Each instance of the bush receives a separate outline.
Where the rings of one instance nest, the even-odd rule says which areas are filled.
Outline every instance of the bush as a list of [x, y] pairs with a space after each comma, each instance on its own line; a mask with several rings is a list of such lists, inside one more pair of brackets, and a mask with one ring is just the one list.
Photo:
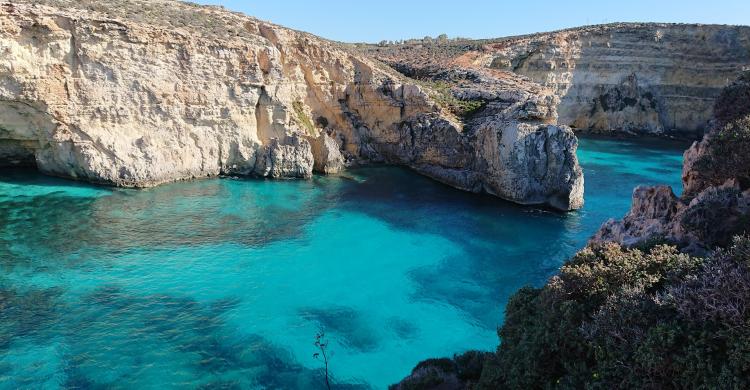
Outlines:
[[700, 194], [700, 200], [689, 205], [679, 219], [679, 223], [683, 231], [688, 232], [706, 247], [725, 246], [730, 244], [734, 235], [741, 234], [750, 231], [750, 217], [744, 203], [745, 201], [740, 190], [733, 186], [721, 186], [719, 187], [710, 187]]
[[750, 388], [750, 237], [737, 237], [728, 249], [717, 252], [705, 260], [681, 254], [674, 247], [658, 245], [647, 251], [624, 249], [614, 244], [585, 248], [564, 266], [559, 276], [554, 277], [542, 289], [524, 288], [512, 297], [507, 307], [505, 324], [499, 332], [502, 342], [497, 354], [497, 365], [485, 364], [479, 387], [520, 389], [537, 388]]
[[750, 114], [750, 71], [746, 71], [739, 76], [738, 80], [725, 88], [715, 102], [714, 113], [717, 123], [717, 127], [721, 127], [727, 124]]
[[701, 260], [680, 253], [673, 247], [659, 245], [646, 252], [636, 249], [625, 249], [613, 243], [585, 248], [563, 266], [560, 275], [553, 277], [543, 289], [522, 289], [510, 301], [507, 307], [505, 324], [499, 332], [502, 342], [498, 352], [499, 360], [500, 382], [492, 385], [511, 388], [580, 387], [609, 380], [608, 376], [618, 372], [609, 364], [630, 355], [634, 343], [647, 337], [644, 327], [663, 314], [652, 296], [664, 286], [695, 270]]
[[466, 120], [484, 108], [488, 103], [483, 100], [465, 100], [456, 98], [451, 90], [451, 85], [443, 81], [427, 81], [421, 80], [416, 82], [431, 91], [430, 96], [440, 107], [444, 108], [462, 120]]
[[750, 188], [750, 72], [744, 72], [739, 79], [722, 91], [715, 104], [714, 111], [715, 122], [713, 128], [703, 142], [705, 146], [703, 153], [693, 167], [692, 171], [707, 185], [722, 185], [726, 180], [734, 178], [739, 180], [743, 189]]
[[697, 162], [694, 168], [708, 184], [717, 185], [723, 184], [726, 180], [734, 178], [738, 179], [743, 188], [750, 188], [750, 114], [734, 120], [717, 129], [705, 142], [707, 147], [705, 152]]

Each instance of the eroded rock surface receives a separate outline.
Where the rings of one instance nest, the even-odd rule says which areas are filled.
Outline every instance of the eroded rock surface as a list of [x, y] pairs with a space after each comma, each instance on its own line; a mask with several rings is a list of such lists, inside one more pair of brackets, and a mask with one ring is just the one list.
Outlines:
[[717, 100], [713, 128], [702, 141], [694, 143], [684, 154], [683, 195], [677, 198], [669, 186], [639, 187], [634, 191], [632, 209], [621, 221], [611, 220], [604, 224], [593, 240], [597, 242], [613, 241], [632, 246], [659, 240], [675, 243], [692, 252], [704, 252], [716, 246], [726, 246], [733, 235], [745, 233], [750, 229], [750, 147], [750, 105], [747, 100], [750, 95], [750, 73], [745, 73], [734, 83], [724, 90]]
[[456, 66], [468, 69], [504, 70], [528, 77], [536, 83], [551, 88], [559, 99], [559, 123], [579, 129], [605, 133], [618, 132], [659, 134], [694, 138], [708, 128], [714, 102], [720, 91], [750, 65], [750, 27], [740, 26], [638, 23], [619, 23], [578, 28], [518, 37], [476, 41], [421, 42], [365, 48], [366, 52], [373, 53], [403, 73], [417, 77], [430, 76], [438, 70]]
[[107, 2], [94, 0], [28, 0], [0, 4], [0, 137], [1, 163], [32, 162], [47, 174], [121, 186], [146, 187], [170, 181], [229, 174], [308, 178], [314, 170], [331, 174], [347, 164], [383, 162], [405, 165], [440, 181], [470, 191], [486, 191], [504, 199], [526, 204], [547, 204], [566, 210], [582, 206], [583, 178], [575, 156], [576, 139], [569, 129], [557, 126], [553, 92], [526, 79], [511, 78], [498, 84], [495, 105], [470, 126], [444, 110], [431, 86], [418, 86], [398, 73], [336, 43], [215, 7], [204, 7], [168, 0]]
[[314, 158], [314, 170], [317, 172], [327, 174], [335, 174], [340, 172], [345, 166], [345, 161], [343, 156], [340, 151], [340, 148], [337, 142], [325, 132], [324, 132], [320, 135], [311, 141], [312, 151]]

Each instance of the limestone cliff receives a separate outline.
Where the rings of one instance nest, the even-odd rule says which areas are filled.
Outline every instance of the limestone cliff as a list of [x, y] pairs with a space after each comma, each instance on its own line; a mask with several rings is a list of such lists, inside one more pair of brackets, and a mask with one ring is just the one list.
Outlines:
[[721, 89], [733, 81], [743, 69], [750, 68], [750, 27], [737, 26], [669, 24], [625, 24], [621, 23], [579, 28], [519, 37], [479, 41], [423, 42], [381, 47], [367, 47], [366, 52], [374, 53], [402, 72], [417, 76], [429, 75], [436, 69], [454, 67], [496, 69], [527, 76], [539, 84], [550, 87], [558, 98], [559, 123], [587, 131], [645, 133], [685, 137], [693, 137], [705, 130], [711, 117], [713, 104]]
[[701, 141], [696, 143], [685, 153], [683, 175], [683, 194], [678, 199], [669, 186], [635, 188], [632, 209], [621, 221], [609, 220], [594, 237], [595, 242], [613, 241], [627, 245], [638, 245], [649, 241], [662, 240], [678, 244], [688, 251], [701, 252], [729, 244], [733, 235], [749, 232], [750, 226], [750, 72], [746, 72], [734, 83], [724, 90], [716, 101], [715, 118], [712, 129]]
[[31, 163], [47, 174], [121, 186], [142, 187], [177, 180], [226, 174], [309, 178], [313, 171], [335, 173], [346, 164], [382, 162], [406, 165], [428, 176], [464, 190], [489, 193], [522, 204], [547, 204], [566, 210], [582, 206], [583, 178], [575, 153], [577, 142], [569, 128], [556, 126], [555, 98], [551, 90], [521, 78], [497, 84], [497, 101], [467, 125], [444, 109], [431, 86], [416, 85], [401, 75], [335, 43], [215, 7], [204, 7], [168, 0], [129, 0], [112, 3], [99, 0], [24, 0], [0, 5], [0, 164]]

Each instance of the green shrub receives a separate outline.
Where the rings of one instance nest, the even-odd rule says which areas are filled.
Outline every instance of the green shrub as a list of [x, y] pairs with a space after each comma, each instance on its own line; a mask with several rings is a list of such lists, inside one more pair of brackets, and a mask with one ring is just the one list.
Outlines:
[[707, 147], [706, 151], [695, 164], [694, 169], [707, 184], [718, 185], [723, 184], [726, 180], [734, 178], [740, 181], [743, 188], [750, 188], [750, 114], [734, 120], [717, 129], [705, 142]]
[[628, 249], [612, 244], [590, 247], [581, 251], [562, 268], [561, 273], [541, 289], [525, 288], [516, 293], [507, 304], [505, 324], [499, 332], [502, 340], [495, 359], [486, 359], [478, 388], [538, 389], [543, 388], [587, 388], [591, 389], [636, 388], [666, 389], [675, 388], [750, 388], [750, 238], [738, 237], [728, 249], [719, 251], [705, 260], [681, 254], [674, 247], [658, 245], [647, 251]]
[[705, 151], [694, 165], [692, 170], [699, 180], [707, 185], [720, 185], [730, 178], [739, 180], [743, 188], [750, 188], [750, 72], [744, 72], [737, 81], [725, 88], [717, 99], [714, 109], [715, 124], [705, 140]]
[[742, 73], [736, 81], [722, 90], [722, 92], [716, 100], [714, 108], [714, 116], [716, 119], [718, 127], [722, 127], [727, 124], [750, 114], [750, 70]]
[[428, 81], [420, 80], [416, 82], [431, 91], [430, 96], [439, 106], [444, 108], [462, 120], [466, 120], [484, 108], [488, 103], [483, 100], [464, 100], [456, 98], [451, 90], [451, 85], [443, 81]]
[[292, 104], [296, 117], [298, 123], [304, 127], [308, 131], [309, 135], [314, 133], [315, 127], [312, 121], [305, 111], [303, 103], [300, 101], [294, 101]]

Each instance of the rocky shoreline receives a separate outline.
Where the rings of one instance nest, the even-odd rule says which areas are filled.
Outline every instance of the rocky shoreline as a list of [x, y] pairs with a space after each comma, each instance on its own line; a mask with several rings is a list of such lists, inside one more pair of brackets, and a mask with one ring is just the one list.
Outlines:
[[511, 298], [506, 310], [505, 324], [497, 331], [502, 341], [496, 353], [470, 352], [450, 358], [426, 360], [415, 367], [410, 375], [391, 389], [515, 389], [559, 387], [568, 388], [743, 388], [749, 386], [747, 365], [750, 313], [750, 185], [750, 71], [722, 91], [716, 102], [710, 131], [685, 152], [682, 195], [678, 198], [669, 186], [639, 187], [634, 190], [632, 209], [621, 221], [609, 220], [586, 246], [540, 289], [524, 288]]
[[0, 164], [33, 161], [41, 173], [97, 183], [128, 187], [146, 187], [172, 181], [223, 175], [245, 175], [276, 178], [307, 178], [316, 172], [333, 174], [349, 164], [389, 163], [406, 166], [441, 182], [466, 191], [485, 192], [521, 204], [545, 204], [563, 210], [579, 209], [583, 203], [583, 175], [576, 157], [576, 139], [569, 127], [557, 126], [552, 93], [531, 82], [513, 79], [494, 85], [499, 100], [468, 120], [452, 114], [433, 87], [415, 83], [385, 66], [333, 42], [221, 9], [167, 0], [129, 0], [115, 5], [100, 1], [47, 0], [0, 3], [0, 43], [7, 53], [0, 65]]

